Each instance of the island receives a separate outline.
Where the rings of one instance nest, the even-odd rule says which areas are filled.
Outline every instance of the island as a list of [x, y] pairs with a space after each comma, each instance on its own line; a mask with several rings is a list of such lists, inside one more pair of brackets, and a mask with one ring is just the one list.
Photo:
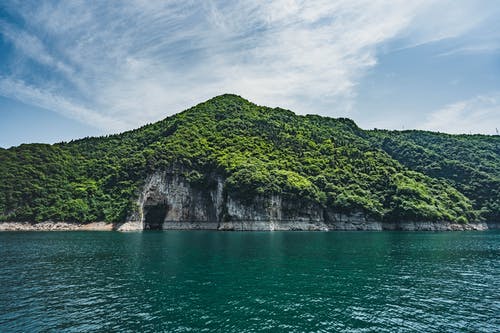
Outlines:
[[499, 227], [500, 218], [500, 137], [484, 135], [454, 135], [415, 130], [399, 131], [361, 129], [350, 119], [296, 114], [288, 110], [256, 105], [236, 95], [226, 94], [214, 98], [158, 122], [119, 134], [52, 144], [25, 144], [0, 151], [0, 230], [154, 230], [177, 229], [250, 230], [482, 230]]

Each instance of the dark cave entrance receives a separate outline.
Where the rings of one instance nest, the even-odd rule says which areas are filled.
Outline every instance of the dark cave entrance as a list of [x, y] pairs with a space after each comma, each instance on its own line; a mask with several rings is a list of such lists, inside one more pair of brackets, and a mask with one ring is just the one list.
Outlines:
[[144, 230], [162, 230], [164, 220], [166, 216], [168, 208], [166, 204], [159, 204], [157, 205], [144, 207], [145, 214], [144, 223]]

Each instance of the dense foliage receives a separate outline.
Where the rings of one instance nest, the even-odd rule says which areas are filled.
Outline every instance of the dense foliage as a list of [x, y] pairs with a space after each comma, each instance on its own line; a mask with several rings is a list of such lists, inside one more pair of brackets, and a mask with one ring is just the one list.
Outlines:
[[258, 106], [234, 95], [223, 95], [156, 123], [117, 135], [86, 139], [52, 145], [32, 144], [0, 150], [0, 220], [28, 220], [32, 221], [55, 220], [87, 222], [96, 220], [121, 221], [133, 210], [138, 191], [147, 175], [155, 170], [177, 170], [196, 186], [212, 187], [214, 175], [225, 177], [225, 192], [242, 200], [251, 200], [256, 196], [279, 194], [292, 200], [308, 200], [344, 213], [361, 211], [373, 218], [394, 221], [405, 220], [452, 221], [464, 223], [484, 219], [498, 219], [500, 203], [500, 138], [489, 136], [457, 136], [417, 131], [398, 132], [361, 130], [349, 119], [334, 119], [311, 115], [299, 116], [288, 110]]
[[431, 177], [446, 180], [471, 200], [475, 209], [480, 210], [482, 216], [491, 221], [500, 221], [500, 136], [468, 135], [451, 135], [420, 131], [373, 131], [373, 137], [380, 143], [380, 147], [392, 157], [410, 169], [418, 171]]

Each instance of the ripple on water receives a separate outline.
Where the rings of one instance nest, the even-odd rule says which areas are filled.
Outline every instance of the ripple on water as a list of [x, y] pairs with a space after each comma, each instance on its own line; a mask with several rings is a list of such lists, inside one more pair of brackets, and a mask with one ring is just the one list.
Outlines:
[[97, 232], [35, 233], [0, 233], [0, 287], [0, 332], [46, 331], [51, 330], [71, 332], [90, 331], [162, 331], [177, 332], [200, 331], [245, 332], [268, 331], [272, 332], [333, 331], [366, 332], [500, 332], [500, 291], [500, 232], [418, 233], [389, 232], [295, 233], [286, 232], [258, 233], [172, 232], [159, 233], [101, 233]]

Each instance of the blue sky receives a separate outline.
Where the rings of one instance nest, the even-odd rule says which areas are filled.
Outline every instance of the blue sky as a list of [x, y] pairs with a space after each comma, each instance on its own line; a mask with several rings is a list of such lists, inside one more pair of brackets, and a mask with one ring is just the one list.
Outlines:
[[334, 117], [351, 117], [363, 128], [423, 129], [453, 133], [476, 133], [493, 134], [500, 123], [500, 4], [496, 1], [397, 1], [358, 0], [340, 1], [121, 1], [88, 2], [84, 1], [4, 1], [0, 5], [0, 146], [5, 147], [32, 142], [54, 142], [87, 136], [115, 133], [159, 120], [221, 93], [236, 93], [258, 104], [288, 108], [300, 114], [314, 113]]

